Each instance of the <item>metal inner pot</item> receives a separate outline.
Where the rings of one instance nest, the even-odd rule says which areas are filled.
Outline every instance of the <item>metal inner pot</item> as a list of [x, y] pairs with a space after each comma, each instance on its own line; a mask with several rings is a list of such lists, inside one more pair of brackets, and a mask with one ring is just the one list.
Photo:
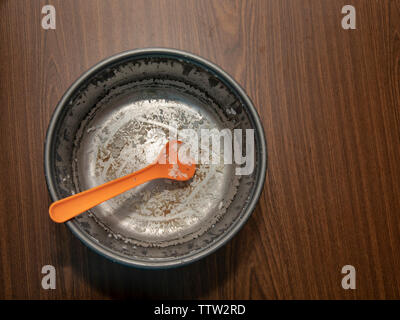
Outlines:
[[191, 143], [190, 137], [181, 134], [186, 128], [199, 132], [203, 129], [243, 129], [254, 129], [255, 147], [254, 169], [251, 174], [238, 176], [235, 172], [236, 164], [199, 164], [194, 178], [187, 182], [173, 182], [161, 179], [150, 182], [103, 203], [67, 223], [71, 230], [87, 245], [108, 258], [131, 266], [156, 267], [175, 266], [193, 261], [210, 253], [228, 241], [241, 227], [254, 209], [264, 184], [266, 167], [266, 146], [262, 126], [253, 105], [243, 91], [227, 74], [206, 60], [184, 52], [167, 49], [144, 49], [121, 53], [99, 63], [79, 78], [66, 93], [58, 105], [49, 126], [45, 148], [45, 170], [47, 182], [52, 199], [56, 200], [95, 186], [144, 167], [152, 157], [156, 156], [169, 136], [175, 132], [179, 139]]

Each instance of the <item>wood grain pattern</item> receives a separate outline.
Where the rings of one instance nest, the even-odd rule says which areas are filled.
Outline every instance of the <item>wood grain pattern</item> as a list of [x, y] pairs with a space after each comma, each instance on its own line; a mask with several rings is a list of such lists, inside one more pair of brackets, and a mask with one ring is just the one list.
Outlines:
[[[400, 299], [400, 0], [327, 1], [321, 0], [177, 0], [141, 1], [71, 0], [58, 1], [2, 0], [0, 4], [0, 177], [0, 298], [12, 299], [143, 298], [303, 299]], [[203, 260], [182, 268], [160, 271], [130, 269], [113, 263], [90, 251], [63, 226], [51, 223], [47, 211], [49, 201], [43, 171], [43, 144], [48, 123], [56, 104], [70, 84], [83, 72], [100, 60], [123, 50], [152, 46], [172, 47], [189, 51], [213, 61], [233, 76], [245, 89], [258, 109], [263, 122], [268, 144], [269, 159], [266, 183], [258, 207], [244, 228], [227, 246]], [[342, 6], [352, 1], [357, 10], [357, 30], [343, 30], [340, 25]], [[57, 290], [41, 290], [41, 267], [48, 263], [57, 268]], [[341, 267], [348, 263], [357, 268], [357, 290], [341, 289]], [[41, 29], [41, 7], [52, 3], [57, 11], [56, 30]]]

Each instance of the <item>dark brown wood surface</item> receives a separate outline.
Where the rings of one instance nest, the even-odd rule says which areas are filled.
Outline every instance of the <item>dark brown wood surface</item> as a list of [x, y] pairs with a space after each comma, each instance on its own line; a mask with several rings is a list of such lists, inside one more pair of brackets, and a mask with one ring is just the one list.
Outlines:
[[[0, 298], [75, 299], [134, 297], [138, 298], [309, 299], [400, 298], [400, 0], [250, 0], [243, 1], [213, 0], [113, 1], [77, 0], [0, 0]], [[131, 269], [108, 261], [88, 249], [63, 225], [57, 225], [48, 218], [49, 199], [43, 173], [43, 147], [47, 126], [56, 104], [70, 84], [87, 69], [102, 59], [124, 50], [154, 46], [183, 49], [213, 61], [233, 76], [245, 89], [259, 111], [267, 138], [269, 161], [265, 187], [256, 210], [246, 225], [228, 245], [203, 260], [182, 268], [160, 271]], [[352, 3], [357, 11], [357, 30], [342, 30], [341, 7]], [[41, 289], [41, 267], [48, 264], [55, 265], [57, 272], [56, 290]], [[348, 264], [357, 269], [356, 290], [344, 290], [341, 286], [341, 267]], [[41, 26], [41, 7], [52, 3], [56, 9], [56, 30], [44, 30]]]

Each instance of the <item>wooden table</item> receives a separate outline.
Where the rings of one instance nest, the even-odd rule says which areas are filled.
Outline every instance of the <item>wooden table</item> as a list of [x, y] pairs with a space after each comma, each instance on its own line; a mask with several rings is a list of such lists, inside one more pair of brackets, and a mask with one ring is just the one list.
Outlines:
[[[2, 0], [0, 4], [0, 119], [1, 124], [0, 153], [0, 298], [70, 299], [119, 298], [304, 299], [400, 298], [400, 1], [392, 0], [248, 0], [244, 1], [202, 0], [127, 1], [85, 0]], [[186, 50], [213, 61], [229, 73], [243, 86], [259, 111], [267, 137], [269, 161], [265, 186], [258, 206], [246, 225], [228, 245], [203, 260], [182, 268], [160, 271], [136, 270], [112, 263], [86, 248], [66, 227], [50, 221], [47, 211], [50, 202], [43, 173], [43, 147], [47, 126], [55, 106], [70, 84], [87, 69], [102, 59], [124, 50], [153, 46], [170, 47]], [[41, 289], [42, 265], [54, 265], [57, 272], [56, 290]], [[41, 7], [50, 3], [56, 8], [56, 30], [43, 30]], [[356, 9], [356, 30], [343, 30], [341, 7], [352, 3]], [[343, 265], [353, 265], [356, 269], [356, 290], [344, 290], [341, 285]]]

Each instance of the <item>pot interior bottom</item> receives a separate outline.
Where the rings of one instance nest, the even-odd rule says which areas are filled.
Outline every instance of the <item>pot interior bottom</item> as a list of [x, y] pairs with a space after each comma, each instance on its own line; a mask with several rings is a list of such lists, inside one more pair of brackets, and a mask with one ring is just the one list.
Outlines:
[[[118, 88], [119, 92], [112, 92], [101, 100], [82, 123], [75, 140], [75, 147], [73, 151], [73, 176], [76, 192], [82, 191], [102, 184], [140, 169], [153, 162], [169, 138], [174, 137], [196, 148], [200, 157], [209, 149], [209, 145], [200, 140], [201, 129], [216, 130], [217, 135], [222, 129], [230, 128], [229, 121], [221, 117], [206, 101], [179, 89], [166, 86], [136, 88], [127, 86]], [[219, 159], [216, 164], [204, 163], [197, 164], [196, 172], [193, 178], [185, 183], [164, 179], [154, 180], [130, 190], [91, 209], [89, 213], [93, 219], [113, 237], [119, 239], [123, 242], [146, 247], [153, 246], [164, 247], [189, 241], [210, 230], [226, 211], [235, 195], [239, 184], [239, 177], [234, 174], [235, 166], [223, 163], [223, 147], [219, 152], [209, 154], [210, 158]]]

